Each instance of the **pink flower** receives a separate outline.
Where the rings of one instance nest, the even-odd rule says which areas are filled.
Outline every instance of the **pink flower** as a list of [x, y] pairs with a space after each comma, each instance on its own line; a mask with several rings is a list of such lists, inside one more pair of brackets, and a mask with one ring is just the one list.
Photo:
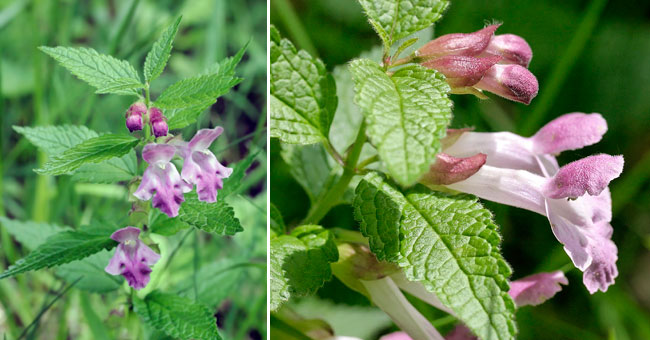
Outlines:
[[183, 194], [192, 190], [192, 186], [182, 180], [175, 166], [170, 162], [176, 152], [173, 146], [165, 144], [152, 144], [145, 145], [142, 154], [143, 158], [149, 165], [145, 171], [140, 185], [134, 193], [134, 196], [142, 200], [149, 200], [153, 197], [152, 204], [170, 217], [174, 217], [178, 215], [180, 205], [184, 200]]
[[505, 65], [500, 64], [492, 66], [475, 86], [477, 89], [486, 90], [508, 99], [526, 104], [530, 104], [533, 98], [537, 95], [539, 88], [538, 82], [535, 76], [523, 66], [515, 64]]
[[149, 110], [152, 133], [157, 137], [162, 137], [167, 135], [168, 131], [167, 118], [163, 114], [161, 110], [155, 107], [153, 107]]
[[429, 42], [418, 50], [418, 55], [425, 57], [438, 57], [446, 55], [467, 56], [476, 56], [483, 52], [488, 46], [496, 30], [501, 25], [489, 25], [484, 28], [475, 32], [469, 33], [454, 33], [441, 36]]
[[183, 166], [181, 174], [182, 178], [189, 183], [196, 185], [199, 200], [206, 202], [215, 202], [217, 198], [217, 190], [223, 189], [223, 179], [229, 177], [233, 169], [224, 166], [218, 161], [216, 157], [208, 148], [212, 143], [223, 131], [223, 127], [217, 127], [213, 129], [202, 129], [197, 132], [190, 142], [176, 142], [175, 144], [180, 155], [184, 160]]
[[148, 283], [150, 279], [151, 267], [159, 260], [160, 256], [148, 247], [148, 246], [138, 239], [140, 233], [140, 229], [129, 226], [114, 232], [111, 236], [112, 239], [120, 243], [117, 247], [115, 252], [108, 265], [106, 266], [105, 271], [112, 275], [122, 275], [127, 281], [130, 286], [137, 290], [144, 288]]
[[528, 138], [505, 132], [493, 133], [464, 132], [452, 145], [444, 149], [445, 154], [460, 158], [472, 156], [481, 153], [487, 155], [485, 163], [477, 172], [464, 180], [448, 184], [450, 189], [473, 194], [481, 198], [533, 211], [546, 216], [549, 220], [554, 234], [561, 243], [576, 267], [584, 272], [583, 282], [591, 294], [598, 290], [606, 291], [618, 274], [616, 266], [617, 248], [611, 240], [611, 198], [607, 187], [610, 181], [618, 177], [623, 169], [623, 156], [595, 155], [568, 164], [560, 168], [554, 156], [545, 152], [551, 151], [555, 153], [596, 143], [607, 129], [599, 114], [573, 114], [560, 117], [543, 127], [535, 136]]
[[484, 54], [493, 55], [497, 55], [502, 57], [502, 63], [517, 64], [527, 68], [528, 67], [533, 55], [532, 50], [527, 42], [522, 37], [511, 34], [506, 34], [500, 35], [493, 36], [485, 50], [484, 49]]
[[142, 130], [143, 126], [143, 116], [146, 112], [147, 108], [144, 104], [140, 102], [135, 102], [137, 103], [132, 104], [127, 111], [125, 116], [126, 120], [126, 125], [130, 132]]

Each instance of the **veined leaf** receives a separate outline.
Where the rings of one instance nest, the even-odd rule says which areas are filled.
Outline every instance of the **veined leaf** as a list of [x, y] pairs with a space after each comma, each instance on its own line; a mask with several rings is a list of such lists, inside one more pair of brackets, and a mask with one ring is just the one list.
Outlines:
[[452, 117], [452, 103], [447, 96], [450, 90], [441, 73], [416, 65], [403, 67], [390, 76], [385, 73], [379, 64], [367, 59], [358, 59], [350, 63], [350, 69], [354, 79], [356, 92], [355, 100], [362, 109], [368, 125], [367, 134], [372, 144], [377, 148], [379, 156], [392, 176], [402, 185], [413, 185], [434, 161], [436, 155], [441, 149], [440, 139], [446, 135], [446, 129]]
[[249, 40], [234, 56], [232, 56], [224, 59], [212, 65], [205, 70], [202, 74], [205, 75], [216, 74], [220, 74], [226, 76], [235, 76], [235, 69], [241, 60], [250, 42]]
[[110, 250], [118, 244], [109, 237], [114, 230], [107, 228], [90, 228], [86, 230], [63, 231], [48, 237], [45, 242], [41, 244], [24, 258], [19, 260], [0, 275], [0, 279], [12, 276], [28, 271], [54, 267], [66, 263], [82, 259], [86, 257], [99, 252], [104, 249]]
[[138, 92], [132, 88], [124, 89], [120, 87], [129, 79], [132, 84], [141, 82], [135, 69], [126, 61], [117, 59], [108, 55], [101, 54], [91, 48], [53, 47], [42, 46], [38, 48], [56, 60], [69, 71], [80, 79], [97, 88], [102, 93], [113, 93], [127, 95], [138, 95]]
[[33, 250], [43, 243], [44, 243], [47, 238], [62, 231], [71, 231], [72, 229], [68, 227], [64, 227], [52, 224], [42, 222], [24, 221], [13, 220], [5, 217], [0, 217], [0, 221], [3, 227], [23, 246], [29, 250]]
[[217, 74], [212, 74], [184, 79], [168, 87], [157, 99], [154, 105], [164, 109], [174, 109], [183, 108], [205, 104], [210, 101], [214, 102], [218, 97], [227, 93], [230, 89], [241, 81], [241, 78], [231, 77], [227, 77]]
[[235, 216], [233, 208], [225, 202], [225, 200], [219, 196], [217, 202], [213, 203], [200, 202], [195, 192], [185, 194], [185, 201], [181, 205], [178, 218], [183, 222], [204, 231], [220, 235], [233, 235], [244, 230], [240, 222]]
[[360, 183], [356, 191], [355, 206], [355, 216], [361, 223], [361, 231], [369, 240], [371, 249], [379, 259], [397, 263], [410, 281], [420, 282], [437, 296], [444, 305], [452, 309], [461, 320], [481, 339], [513, 339], [516, 332], [514, 317], [515, 304], [508, 294], [508, 278], [511, 274], [511, 269], [501, 255], [499, 247], [501, 239], [490, 212], [481, 206], [475, 197], [468, 195], [454, 195], [432, 191], [420, 185], [403, 193], [376, 173], [368, 173]]
[[114, 93], [129, 92], [132, 90], [136, 90], [144, 88], [144, 86], [139, 80], [131, 78], [120, 78], [115, 80], [103, 87], [97, 89], [94, 93], [101, 94]]
[[176, 295], [163, 293], [158, 291], [153, 291], [143, 299], [134, 298], [133, 303], [135, 312], [147, 323], [156, 329], [160, 329], [168, 335], [175, 338], [186, 339], [222, 339], [218, 332], [217, 324], [212, 312], [205, 305], [198, 304], [189, 299], [180, 297]]
[[238, 162], [234, 166], [233, 171], [229, 177], [224, 180], [223, 189], [218, 192], [219, 198], [224, 198], [237, 191], [241, 185], [241, 182], [245, 175], [247, 170], [250, 168], [258, 154], [262, 151], [260, 149], [256, 152], [249, 152], [248, 156]]
[[148, 54], [147, 54], [144, 66], [144, 71], [145, 81], [149, 83], [160, 75], [164, 69], [170, 56], [170, 53], [172, 49], [172, 44], [178, 29], [182, 17], [178, 17], [173, 24], [168, 27], [154, 44]]
[[337, 104], [336, 87], [333, 78], [327, 71], [323, 62], [302, 50], [298, 51], [288, 39], [281, 39], [276, 29], [272, 27], [270, 56], [271, 96], [270, 101], [271, 137], [276, 137], [287, 143], [298, 144], [311, 144], [320, 142], [327, 139], [331, 123], [335, 113]]
[[449, 0], [359, 0], [373, 26], [384, 42], [386, 48], [391, 47], [396, 41], [409, 35], [415, 32], [426, 28], [432, 25], [441, 18], [449, 4]]
[[216, 99], [211, 99], [192, 106], [176, 109], [166, 110], [166, 114], [168, 118], [168, 124], [169, 130], [180, 129], [185, 127], [197, 121], [198, 117], [205, 111], [209, 109], [216, 101]]
[[282, 146], [281, 155], [283, 159], [289, 166], [290, 172], [294, 178], [303, 188], [309, 197], [312, 204], [316, 202], [318, 197], [325, 191], [335, 183], [342, 173], [342, 168], [331, 161], [327, 152], [321, 144], [307, 145], [296, 145], [286, 144]]
[[86, 140], [53, 157], [40, 169], [34, 170], [40, 174], [59, 175], [69, 173], [75, 170], [84, 164], [89, 163], [98, 163], [116, 157], [123, 156], [129, 152], [138, 144], [139, 140], [131, 136], [121, 135], [106, 134]]
[[[60, 126], [47, 126], [27, 127], [13, 126], [14, 130], [24, 136], [34, 145], [51, 157], [59, 154], [70, 148], [75, 146], [86, 140], [100, 136], [97, 132], [91, 130], [84, 126], [64, 125]], [[93, 183], [112, 183], [120, 181], [127, 181], [137, 175], [137, 159], [134, 151], [132, 151], [119, 158], [114, 158], [95, 164], [84, 164], [75, 171], [72, 178], [77, 181]]]
[[291, 297], [306, 296], [312, 294], [331, 278], [331, 269], [329, 264], [338, 260], [338, 251], [332, 234], [328, 230], [316, 225], [306, 225], [295, 228], [290, 235], [284, 235], [271, 240], [271, 310], [275, 310]]

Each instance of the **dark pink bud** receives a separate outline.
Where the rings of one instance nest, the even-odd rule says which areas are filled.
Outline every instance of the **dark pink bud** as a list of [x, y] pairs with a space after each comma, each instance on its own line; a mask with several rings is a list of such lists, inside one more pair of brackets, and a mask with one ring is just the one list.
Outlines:
[[161, 110], [153, 106], [149, 111], [151, 125], [152, 127], [152, 131], [155, 137], [159, 137], [166, 136], [168, 132], [168, 126], [166, 122], [167, 118], [163, 114]]
[[430, 166], [430, 170], [424, 175], [420, 181], [425, 184], [438, 185], [449, 185], [466, 179], [473, 175], [485, 164], [487, 157], [485, 154], [480, 153], [473, 156], [462, 158], [454, 157], [444, 153], [441, 153], [436, 156], [436, 162]]
[[485, 50], [489, 43], [495, 31], [501, 25], [490, 25], [480, 30], [472, 33], [457, 33], [444, 35], [431, 41], [418, 50], [418, 56], [429, 57], [436, 57], [448, 55], [476, 56]]
[[539, 87], [537, 79], [529, 70], [522, 66], [517, 64], [497, 64], [492, 67], [486, 72], [484, 77], [476, 84], [476, 88], [494, 93], [502, 97], [528, 105], [537, 94]]
[[503, 35], [498, 35], [493, 37], [484, 52], [488, 54], [503, 56], [502, 63], [507, 63], [518, 64], [527, 68], [533, 56], [531, 47], [528, 44], [522, 37], [511, 34], [505, 34]]
[[140, 102], [136, 102], [130, 106], [125, 115], [126, 121], [126, 125], [130, 132], [142, 130], [143, 126], [142, 116], [147, 110], [146, 106]]
[[479, 82], [489, 69], [500, 61], [501, 57], [497, 56], [492, 56], [481, 58], [466, 56], [449, 55], [427, 61], [421, 64], [425, 67], [438, 70], [447, 77], [447, 82], [453, 87], [461, 87], [472, 86]]

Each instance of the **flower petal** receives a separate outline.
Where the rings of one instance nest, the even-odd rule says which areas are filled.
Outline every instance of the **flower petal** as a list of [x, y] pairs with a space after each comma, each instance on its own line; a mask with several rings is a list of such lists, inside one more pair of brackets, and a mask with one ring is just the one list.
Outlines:
[[563, 166], [558, 172], [547, 184], [544, 189], [545, 196], [556, 199], [563, 198], [576, 198], [588, 193], [593, 196], [597, 196], [608, 186], [610, 181], [620, 176], [622, 172], [624, 161], [622, 156], [612, 156], [603, 154], [586, 157]]
[[486, 72], [484, 77], [476, 85], [477, 89], [486, 90], [505, 98], [526, 104], [530, 104], [531, 100], [537, 96], [539, 88], [538, 82], [535, 76], [523, 66], [515, 64], [509, 64], [505, 65], [499, 64], [493, 66]]
[[105, 269], [106, 272], [112, 275], [121, 275], [125, 267], [128, 260], [127, 254], [125, 250], [123, 244], [119, 244], [116, 248], [115, 252]]
[[543, 127], [532, 137], [535, 153], [542, 154], [557, 154], [563, 151], [579, 149], [599, 142], [607, 130], [607, 123], [600, 114], [596, 113], [591, 114], [577, 113], [571, 113], [560, 116], [548, 123]]
[[136, 249], [134, 256], [134, 260], [138, 262], [143, 263], [149, 266], [155, 265], [160, 258], [160, 255], [156, 253], [144, 243], [138, 239]]
[[562, 289], [560, 284], [568, 285], [568, 281], [561, 270], [549, 273], [540, 273], [528, 276], [511, 282], [510, 285], [509, 295], [514, 299], [517, 306], [534, 305], [538, 305], [549, 299]]
[[198, 131], [194, 136], [189, 143], [189, 147], [192, 151], [203, 150], [207, 149], [212, 143], [215, 139], [221, 135], [224, 130], [222, 127], [218, 126], [213, 129], [202, 129]]
[[111, 238], [112, 239], [118, 242], [122, 243], [126, 241], [130, 241], [137, 240], [141, 231], [140, 229], [135, 227], [129, 226], [127, 226], [116, 231], [110, 236]]
[[480, 54], [488, 45], [496, 30], [501, 25], [489, 25], [484, 28], [475, 32], [469, 33], [454, 33], [441, 36], [429, 42], [419, 49], [418, 55], [427, 57], [432, 56], [438, 56], [454, 54], [455, 55], [474, 56]]
[[[584, 271], [583, 278], [583, 283], [592, 295], [599, 290], [606, 292], [609, 286], [614, 284], [615, 279], [618, 275], [616, 264], [617, 258], [617, 247], [610, 239], [596, 234], [590, 241], [589, 251], [592, 255], [593, 260], [589, 267]], [[611, 229], [611, 226], [602, 226], [601, 229]]]
[[164, 164], [170, 162], [173, 157], [175, 153], [175, 149], [172, 145], [164, 144], [159, 144], [151, 143], [146, 145], [143, 149], [142, 156], [145, 161], [150, 164]]
[[501, 57], [497, 56], [492, 56], [481, 58], [467, 56], [449, 55], [430, 60], [421, 64], [426, 67], [437, 70], [444, 74], [452, 87], [457, 87], [472, 86], [479, 82], [490, 68], [500, 61]]
[[481, 153], [465, 158], [457, 158], [444, 153], [439, 153], [436, 157], [435, 163], [430, 166], [429, 172], [425, 173], [420, 180], [420, 183], [438, 185], [445, 185], [455, 183], [464, 180], [473, 175], [486, 163], [486, 155]]
[[524, 67], [528, 67], [533, 55], [532, 50], [528, 43], [522, 37], [512, 34], [495, 35], [490, 41], [484, 52], [483, 53], [497, 55], [503, 57], [502, 63], [511, 63], [518, 64]]
[[171, 163], [159, 165], [151, 165], [146, 169], [141, 183], [137, 190], [134, 192], [134, 196], [142, 200], [149, 200], [153, 196], [152, 205], [171, 217], [177, 216], [181, 204], [184, 200], [183, 194], [192, 190], [192, 186], [182, 180], [175, 166]]

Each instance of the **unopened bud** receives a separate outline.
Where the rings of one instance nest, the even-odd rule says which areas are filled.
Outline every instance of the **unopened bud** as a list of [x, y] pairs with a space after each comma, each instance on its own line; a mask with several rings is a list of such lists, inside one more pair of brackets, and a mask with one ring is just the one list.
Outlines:
[[461, 87], [472, 86], [479, 82], [489, 69], [500, 61], [502, 57], [496, 56], [491, 56], [483, 58], [464, 56], [449, 55], [427, 61], [421, 64], [425, 67], [438, 70], [445, 75], [450, 86], [455, 87]]
[[466, 179], [478, 172], [485, 163], [487, 159], [486, 155], [482, 153], [479, 153], [473, 156], [462, 158], [454, 157], [444, 153], [439, 153], [436, 157], [436, 161], [430, 167], [429, 171], [422, 176], [420, 182], [426, 185], [449, 185]]
[[152, 128], [152, 131], [155, 137], [159, 137], [166, 136], [168, 132], [167, 118], [165, 117], [160, 109], [153, 107], [149, 110], [150, 120]]
[[418, 55], [424, 57], [436, 57], [448, 55], [477, 56], [485, 50], [494, 34], [495, 30], [501, 25], [490, 25], [482, 29], [472, 33], [456, 33], [444, 35], [431, 41], [418, 50]]
[[537, 79], [529, 70], [522, 66], [517, 64], [498, 64], [491, 67], [475, 87], [479, 89], [488, 91], [508, 99], [526, 104], [529, 104], [537, 94], [539, 87]]
[[492, 38], [484, 52], [485, 53], [494, 55], [498, 55], [502, 57], [501, 63], [505, 63], [518, 64], [527, 68], [533, 56], [532, 50], [528, 43], [521, 37], [513, 34], [505, 34], [503, 35], [497, 35]]
[[146, 106], [140, 102], [136, 102], [130, 106], [125, 115], [126, 121], [126, 125], [130, 132], [142, 130], [143, 126], [142, 116], [147, 110]]

